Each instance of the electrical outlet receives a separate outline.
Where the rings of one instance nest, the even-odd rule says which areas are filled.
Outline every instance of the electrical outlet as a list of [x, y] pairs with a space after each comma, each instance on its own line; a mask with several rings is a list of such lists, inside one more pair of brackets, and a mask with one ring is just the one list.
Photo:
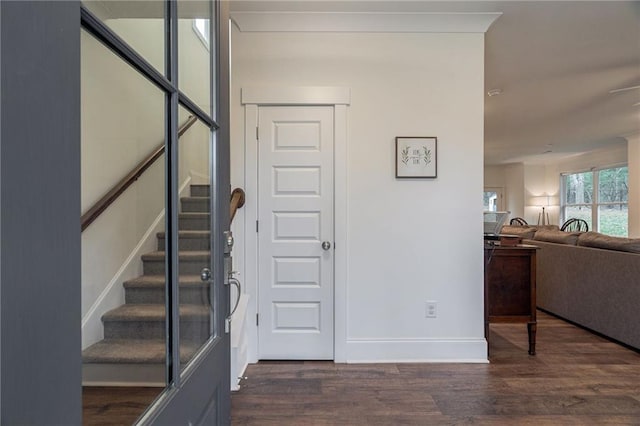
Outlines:
[[428, 318], [436, 318], [437, 316], [437, 302], [435, 301], [426, 301], [426, 308], [425, 317]]

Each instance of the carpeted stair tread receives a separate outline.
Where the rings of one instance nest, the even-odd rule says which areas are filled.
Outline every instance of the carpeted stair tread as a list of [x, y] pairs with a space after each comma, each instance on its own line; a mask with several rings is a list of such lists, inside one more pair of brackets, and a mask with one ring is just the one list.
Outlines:
[[[110, 322], [151, 322], [164, 321], [166, 317], [165, 310], [165, 306], [161, 304], [126, 304], [109, 311], [102, 316], [103, 323]], [[211, 311], [209, 305], [183, 304], [180, 307], [180, 317], [181, 321], [198, 320], [207, 320]]]
[[[195, 251], [183, 251], [179, 252], [179, 261], [203, 261], [208, 262], [210, 255], [210, 251], [200, 250]], [[165, 253], [164, 251], [155, 251], [149, 253], [143, 254], [141, 257], [143, 261], [164, 261]]]
[[[124, 288], [153, 288], [160, 287], [164, 288], [166, 281], [164, 275], [143, 275], [124, 282]], [[202, 281], [199, 275], [179, 275], [179, 287], [205, 287], [209, 285], [209, 283]]]
[[[210, 230], [179, 230], [178, 233], [179, 238], [190, 239], [209, 238], [210, 234]], [[165, 238], [166, 233], [163, 231], [156, 234], [158, 238]]]
[[[165, 275], [143, 275], [133, 279], [124, 282], [125, 300], [125, 304], [160, 304], [164, 305], [166, 299], [165, 288], [166, 286]], [[210, 283], [202, 281], [199, 275], [179, 275], [179, 296], [180, 304], [209, 304], [210, 296]]]
[[[166, 344], [165, 340], [158, 339], [150, 340], [116, 339], [105, 339], [90, 346], [82, 352], [83, 363], [112, 363], [116, 364], [120, 363], [137, 364], [164, 364], [166, 359]], [[180, 343], [181, 362], [186, 362], [192, 357], [198, 348], [198, 344], [187, 342]]]
[[[203, 268], [210, 266], [210, 250], [178, 250], [179, 270], [179, 275], [191, 275], [200, 274]], [[141, 258], [143, 262], [143, 275], [165, 275], [165, 251], [156, 251], [142, 255]]]
[[[198, 228], [198, 229], [186, 230], [179, 230], [178, 235], [178, 247], [180, 251], [187, 251], [210, 250], [210, 231], [199, 229], [199, 227], [194, 224], [193, 228]], [[161, 251], [165, 249], [166, 240], [165, 242], [166, 233], [164, 231], [156, 233], [157, 241], [157, 250]]]
[[210, 215], [210, 213], [206, 212], [180, 212], [179, 214], [179, 218], [204, 218], [208, 219]]

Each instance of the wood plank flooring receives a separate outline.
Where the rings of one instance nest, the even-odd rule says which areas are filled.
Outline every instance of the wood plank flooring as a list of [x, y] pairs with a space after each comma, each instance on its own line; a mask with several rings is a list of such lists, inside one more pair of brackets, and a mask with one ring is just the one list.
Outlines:
[[163, 388], [157, 387], [83, 387], [83, 426], [112, 426], [131, 425], [140, 417], [147, 408], [163, 390]]
[[466, 424], [491, 425], [640, 425], [640, 354], [608, 341], [546, 314], [538, 312], [537, 356], [528, 356], [526, 326], [519, 324], [492, 324], [490, 330], [490, 364], [335, 364], [331, 362], [263, 362], [249, 366], [240, 391], [232, 395], [232, 425], [297, 425], [451, 425]]

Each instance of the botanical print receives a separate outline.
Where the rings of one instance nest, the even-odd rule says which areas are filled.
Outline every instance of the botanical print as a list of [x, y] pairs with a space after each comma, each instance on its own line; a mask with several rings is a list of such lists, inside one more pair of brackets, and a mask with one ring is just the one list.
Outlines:
[[401, 152], [402, 157], [401, 161], [406, 165], [408, 164], [409, 158], [409, 147], [407, 146], [403, 148]]
[[422, 146], [424, 155], [423, 158], [425, 165], [428, 165], [430, 162], [431, 164], [431, 150], [429, 150], [426, 146]]
[[406, 165], [412, 164], [415, 165], [420, 165], [423, 160], [426, 166], [431, 162], [431, 151], [425, 146], [418, 148], [411, 149], [407, 146], [401, 150], [401, 161]]
[[396, 177], [409, 177], [436, 178], [436, 138], [432, 137], [398, 137], [396, 140], [396, 155], [397, 159], [396, 170]]

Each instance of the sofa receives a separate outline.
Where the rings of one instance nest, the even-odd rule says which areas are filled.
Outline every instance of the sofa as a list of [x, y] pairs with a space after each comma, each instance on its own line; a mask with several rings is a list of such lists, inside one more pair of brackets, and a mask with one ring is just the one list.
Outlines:
[[501, 232], [505, 234], [518, 235], [523, 238], [523, 243], [537, 245], [540, 249], [537, 254], [537, 307], [634, 348], [640, 351], [640, 239], [633, 239], [607, 236], [596, 232], [562, 232], [554, 228], [519, 227], [505, 226]]

